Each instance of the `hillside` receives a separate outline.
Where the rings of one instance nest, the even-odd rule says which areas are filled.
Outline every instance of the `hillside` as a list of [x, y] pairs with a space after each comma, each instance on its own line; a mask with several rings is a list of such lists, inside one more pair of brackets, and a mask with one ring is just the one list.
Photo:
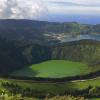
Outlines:
[[100, 65], [100, 54], [99, 56], [100, 50], [100, 42], [91, 40], [82, 40], [80, 41], [72, 42], [59, 44], [53, 47], [52, 50], [52, 59], [62, 59], [71, 60], [84, 62], [94, 66], [96, 65]]
[[17, 68], [21, 68], [19, 67], [27, 65], [27, 61], [22, 54], [21, 50], [22, 49], [18, 47], [11, 41], [5, 40], [7, 39], [0, 38], [0, 74], [2, 74], [6, 73], [7, 75], [8, 72]]
[[30, 62], [35, 63], [43, 61], [55, 59], [56, 60], [65, 60], [78, 61], [87, 63], [92, 66], [100, 65], [100, 54], [99, 56], [100, 50], [100, 42], [92, 40], [81, 40], [79, 41], [73, 42], [69, 42], [57, 44], [52, 46], [50, 46], [44, 45], [46, 46], [40, 45], [33, 45], [26, 47], [24, 47], [24, 54], [28, 59]]
[[[20, 68], [30, 66], [30, 65], [38, 63], [49, 60], [65, 60], [76, 61], [88, 64], [90, 66], [100, 66], [100, 34], [100, 25], [89, 25], [81, 24], [74, 22], [62, 23], [48, 22], [42, 21], [22, 20], [15, 20], [11, 19], [13, 20], [0, 20], [0, 72], [5, 73], [5, 72], [9, 72]], [[88, 35], [86, 34], [90, 35], [91, 38], [86, 37], [86, 39], [82, 38], [79, 37], [82, 35]], [[76, 40], [70, 38], [70, 37], [75, 38], [80, 38]], [[69, 42], [67, 41], [67, 38], [72, 41]], [[98, 39], [97, 40], [95, 39], [94, 38], [94, 37]]]
[[53, 22], [40, 21], [24, 20], [15, 20], [11, 19], [13, 20], [0, 20], [0, 37], [1, 37], [12, 40], [23, 41], [27, 43], [28, 44], [33, 43], [44, 44], [51, 43], [52, 41], [56, 43], [56, 42], [60, 41], [59, 38], [63, 39], [62, 36], [64, 37], [68, 36], [72, 36], [88, 34], [91, 35], [100, 34], [100, 25], [91, 25], [81, 24], [74, 22], [59, 23]]
[[23, 42], [10, 41], [5, 39], [0, 38], [0, 71], [3, 73], [11, 71], [25, 67], [30, 66], [32, 64], [34, 64], [49, 60], [62, 60], [77, 61], [88, 64], [90, 66], [100, 66], [100, 54], [99, 56], [100, 50], [100, 42], [91, 40], [84, 40], [73, 42], [64, 43], [58, 44], [52, 46], [42, 45], [37, 44], [23, 45]]
[[0, 96], [1, 94], [0, 99], [8, 98], [12, 98], [15, 100], [18, 96], [18, 100], [21, 99], [30, 99], [34, 97], [34, 98], [43, 99], [48, 96], [52, 99], [53, 99], [53, 97], [57, 99], [59, 98], [63, 99], [63, 95], [65, 99], [66, 95], [71, 95], [66, 97], [73, 98], [78, 96], [78, 100], [80, 99], [84, 100], [84, 96], [86, 98], [96, 98], [100, 97], [100, 41], [100, 25], [92, 25], [80, 24], [75, 22], [61, 23], [39, 21], [25, 20], [15, 20], [11, 19], [13, 20], [0, 20]]

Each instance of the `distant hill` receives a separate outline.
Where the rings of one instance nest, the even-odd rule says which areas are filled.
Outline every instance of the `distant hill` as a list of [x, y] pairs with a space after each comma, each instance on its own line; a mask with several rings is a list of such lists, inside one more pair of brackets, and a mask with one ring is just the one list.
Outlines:
[[[24, 41], [28, 42], [29, 43], [37, 43], [37, 42], [41, 44], [42, 43], [46, 43], [52, 38], [50, 38], [44, 35], [48, 34], [46, 35], [57, 34], [72, 35], [76, 36], [74, 35], [87, 34], [100, 34], [100, 27], [99, 23], [98, 25], [92, 25], [80, 24], [76, 22], [72, 22], [60, 23], [53, 22], [39, 21], [25, 20], [21, 20], [10, 19], [6, 20], [0, 20], [0, 37], [6, 38], [11, 40]], [[57, 42], [56, 39], [55, 42]]]

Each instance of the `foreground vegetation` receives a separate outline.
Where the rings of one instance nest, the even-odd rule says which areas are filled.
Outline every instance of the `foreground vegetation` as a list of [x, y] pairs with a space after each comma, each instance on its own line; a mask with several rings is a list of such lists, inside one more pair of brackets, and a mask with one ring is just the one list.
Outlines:
[[[46, 97], [43, 99], [41, 99], [42, 100], [89, 100], [84, 98], [85, 97], [75, 97], [68, 95], [70, 96], [57, 96], [50, 98]], [[19, 95], [12, 96], [8, 96], [7, 94], [5, 95], [1, 97], [0, 96], [0, 100], [40, 100], [40, 99], [39, 99], [31, 97], [23, 97]]]
[[[92, 98], [90, 97], [95, 98], [100, 97], [100, 79], [89, 80], [85, 81], [77, 81], [64, 83], [60, 84], [59, 82], [59, 84], [51, 83], [35, 83], [31, 81], [14, 80], [10, 79], [0, 79], [0, 89], [1, 93], [0, 91], [1, 95], [2, 93], [7, 94], [10, 96], [14, 95], [12, 96], [16, 97], [17, 96], [26, 97], [33, 98], [31, 97], [38, 98], [44, 98], [48, 96], [49, 97], [53, 97], [57, 95], [61, 96], [66, 95], [73, 95], [75, 97], [80, 96], [78, 97]], [[55, 100], [57, 99], [52, 99]], [[79, 99], [74, 99], [77, 100]], [[51, 98], [50, 100], [52, 100]], [[73, 98], [72, 100], [74, 100]], [[81, 100], [80, 98], [79, 100]]]
[[[61, 94], [57, 93], [60, 95], [56, 96], [53, 94], [52, 93], [41, 90], [33, 89], [32, 87], [23, 87], [20, 85], [22, 83], [18, 82], [21, 83], [19, 84], [15, 83], [17, 82], [13, 83], [12, 84], [11, 80], [7, 81], [2, 79], [0, 82], [0, 100], [41, 100], [39, 99], [46, 100], [71, 100], [69, 99], [74, 100], [85, 100], [85, 98], [81, 96], [72, 96], [69, 94], [63, 93], [65, 94]], [[24, 86], [24, 84], [22, 85]]]

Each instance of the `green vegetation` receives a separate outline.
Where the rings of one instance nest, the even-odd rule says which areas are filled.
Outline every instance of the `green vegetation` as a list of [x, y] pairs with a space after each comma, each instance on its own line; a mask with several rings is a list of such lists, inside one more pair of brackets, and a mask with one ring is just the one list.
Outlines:
[[72, 85], [74, 85], [75, 88], [79, 89], [83, 89], [88, 87], [89, 86], [94, 86], [92, 87], [100, 86], [100, 77], [99, 79], [95, 79], [91, 80], [93, 79], [81, 82], [73, 82]]
[[8, 94], [4, 94], [1, 98], [0, 96], [0, 100], [88, 100], [83, 97], [75, 97], [70, 95], [60, 96], [55, 96], [51, 98], [47, 97], [43, 98], [45, 99], [40, 99], [33, 97], [23, 97], [19, 94], [18, 96], [18, 94], [13, 96], [8, 96]]
[[95, 41], [91, 40], [82, 40], [80, 41], [73, 42], [67, 43], [62, 43], [57, 45], [53, 47], [52, 48], [52, 52], [51, 56], [52, 54], [52, 59], [61, 59], [66, 60], [77, 61], [84, 62], [92, 66], [98, 66], [99, 64], [100, 59], [100, 55], [98, 55], [100, 52], [100, 42]]
[[[21, 69], [27, 67], [31, 66], [30, 65], [39, 63], [44, 61], [51, 60], [63, 60], [76, 62], [80, 62], [84, 64], [84, 63], [88, 66], [92, 67], [93, 69], [98, 70], [100, 67], [99, 63], [100, 59], [100, 55], [98, 55], [100, 51], [100, 46], [99, 44], [100, 42], [89, 40], [85, 40], [74, 42], [68, 43], [64, 43], [51, 46], [50, 46], [35, 44], [26, 45], [26, 41], [25, 43], [21, 42], [16, 42], [10, 41], [0, 38], [0, 73], [4, 74], [6, 73], [10, 73], [17, 70], [17, 69]], [[8, 68], [9, 66], [9, 70]]]
[[[78, 34], [100, 34], [100, 25], [92, 25], [80, 24], [76, 22], [70, 22], [62, 23], [52, 22], [40, 21], [24, 20], [0, 20], [0, 35], [9, 39], [19, 39], [21, 35], [22, 36], [24, 35], [26, 40], [29, 39], [31, 39], [31, 41], [33, 37], [34, 38], [34, 34], [35, 35], [37, 35], [38, 37], [42, 36], [41, 35], [41, 32], [43, 35], [43, 33], [47, 33], [49, 34], [50, 32], [58, 34], [59, 33], [65, 33], [70, 35], [71, 34], [75, 35]], [[38, 35], [39, 33], [39, 35], [41, 36], [38, 36]], [[35, 40], [33, 38], [33, 41]]]
[[72, 91], [76, 89], [81, 90], [83, 90], [89, 87], [89, 86], [96, 87], [100, 87], [100, 79], [96, 79], [84, 81], [83, 82], [79, 81], [73, 82], [67, 82], [60, 84], [45, 83], [35, 83], [31, 81], [23, 81], [19, 80], [5, 79], [0, 79], [0, 85], [2, 81], [3, 82], [8, 82], [12, 84], [13, 82], [13, 84], [17, 84], [23, 88], [23, 89], [28, 88], [29, 88], [39, 91], [44, 91], [48, 93], [48, 92], [52, 93], [56, 95], [60, 93], [64, 93], [64, 91], [68, 90], [72, 90]]
[[66, 96], [56, 96], [52, 98], [46, 98], [43, 100], [87, 100], [83, 97], [78, 97], [68, 96], [64, 95]]
[[0, 100], [71, 100], [69, 99], [74, 100], [85, 100], [85, 98], [81, 96], [82, 97], [78, 96], [65, 95], [63, 96], [54, 96], [50, 97], [50, 94], [46, 93], [47, 92], [43, 93], [45, 92], [43, 91], [32, 90], [30, 86], [30, 88], [23, 88], [19, 85], [15, 83], [13, 84], [14, 83], [4, 82], [3, 79], [1, 83], [0, 81]]
[[[84, 82], [80, 82], [82, 81], [78, 82], [79, 81], [74, 82], [69, 82], [60, 84], [44, 83], [35, 83], [31, 81], [14, 80], [11, 79], [0, 79], [0, 91], [1, 91], [0, 93], [2, 93], [2, 91], [4, 91], [3, 93], [5, 93], [11, 95], [12, 92], [14, 97], [15, 96], [16, 98], [15, 94], [17, 94], [17, 96], [29, 97], [33, 96], [31, 97], [37, 97], [41, 96], [40, 97], [44, 96], [45, 97], [49, 94], [55, 95], [67, 95], [65, 94], [69, 95], [72, 94], [70, 95], [79, 96], [77, 95], [84, 97], [85, 95], [86, 99], [88, 95], [90, 96], [92, 95], [94, 97], [98, 95], [100, 95], [99, 88], [100, 90], [100, 79], [88, 80]], [[59, 97], [59, 99], [56, 100], [59, 100], [60, 98], [60, 96]], [[82, 89], [81, 87], [82, 85]], [[50, 100], [52, 100], [51, 98]], [[78, 100], [80, 100], [79, 98]]]
[[100, 100], [100, 98], [91, 98], [93, 99], [88, 99], [91, 100]]
[[20, 70], [15, 72], [14, 74], [13, 72], [13, 75], [20, 76], [37, 77], [41, 77], [52, 78], [58, 78], [65, 77], [74, 76], [87, 74], [91, 72], [91, 67], [89, 67], [85, 64], [79, 62], [75, 62], [62, 60], [49, 60], [51, 61], [47, 61], [39, 64], [33, 64], [32, 66], [25, 68], [24, 68]]
[[[27, 20], [0, 20], [0, 73], [4, 73], [3, 74], [10, 72], [9, 73], [17, 69], [19, 69], [23, 67], [30, 66], [28, 65], [39, 63], [43, 61], [52, 60], [54, 59], [59, 60], [59, 59], [64, 60], [76, 61], [89, 63], [90, 64], [93, 66], [99, 65], [98, 64], [100, 60], [100, 55], [98, 55], [100, 52], [100, 44], [99, 40], [98, 42], [93, 40], [89, 41], [90, 40], [84, 40], [75, 42], [67, 43], [63, 43], [59, 44], [58, 40], [56, 43], [55, 41], [44, 36], [44, 34], [51, 34], [49, 35], [56, 34], [62, 34], [62, 33], [70, 35], [75, 36], [78, 34], [80, 35], [84, 34], [100, 34], [100, 25], [90, 25], [80, 24], [75, 22], [61, 23], [46, 22]], [[53, 47], [48, 43], [51, 43], [52, 44], [53, 42]], [[97, 36], [98, 39], [98, 35]], [[57, 42], [57, 46], [56, 44]], [[8, 68], [9, 66], [9, 70]]]
[[[96, 35], [98, 40], [99, 39], [100, 29], [100, 25], [85, 25], [74, 22], [72, 23], [59, 23], [35, 21], [27, 20], [0, 20], [0, 76], [5, 76], [12, 77], [8, 74], [12, 74], [11, 73], [17, 77], [21, 76], [36, 77], [51, 78], [55, 78], [70, 77], [77, 76], [82, 77], [79, 75], [83, 75], [90, 74], [91, 72], [95, 73], [94, 72], [100, 71], [100, 41], [92, 40], [83, 40], [71, 42], [62, 43], [58, 40], [55, 38], [46, 36], [46, 34], [49, 35], [60, 36], [66, 35], [75, 37], [78, 35], [89, 34], [92, 36]], [[12, 98], [13, 96], [14, 100], [18, 97], [27, 97], [23, 99], [29, 100], [27, 99], [31, 98], [36, 97], [42, 96], [40, 97], [45, 97], [49, 93], [51, 97], [49, 100], [55, 100], [55, 98], [58, 100], [60, 99], [67, 98], [73, 99], [78, 96], [94, 98], [100, 97], [100, 78], [96, 79], [76, 81], [72, 80], [72, 81], [65, 80], [68, 82], [60, 83], [44, 83], [41, 81], [40, 83], [27, 80], [16, 80], [17, 78], [15, 80], [11, 79], [0, 79], [0, 96], [3, 94], [7, 94]], [[96, 72], [93, 77], [98, 76]], [[4, 99], [4, 97], [3, 96], [0, 100]], [[78, 97], [78, 100], [83, 99]], [[57, 97], [56, 95], [61, 95]], [[48, 100], [49, 99], [47, 97], [46, 100]], [[7, 96], [7, 95], [5, 97], [9, 98]], [[68, 94], [68, 96], [65, 95]]]

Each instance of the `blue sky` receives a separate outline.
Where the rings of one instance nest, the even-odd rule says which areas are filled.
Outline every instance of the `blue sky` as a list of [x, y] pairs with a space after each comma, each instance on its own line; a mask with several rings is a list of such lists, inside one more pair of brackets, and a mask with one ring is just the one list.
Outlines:
[[62, 22], [69, 21], [76, 21], [82, 23], [87, 23], [96, 24], [100, 23], [100, 0], [0, 0], [0, 18], [3, 19], [28, 19], [39, 20], [56, 21]]

